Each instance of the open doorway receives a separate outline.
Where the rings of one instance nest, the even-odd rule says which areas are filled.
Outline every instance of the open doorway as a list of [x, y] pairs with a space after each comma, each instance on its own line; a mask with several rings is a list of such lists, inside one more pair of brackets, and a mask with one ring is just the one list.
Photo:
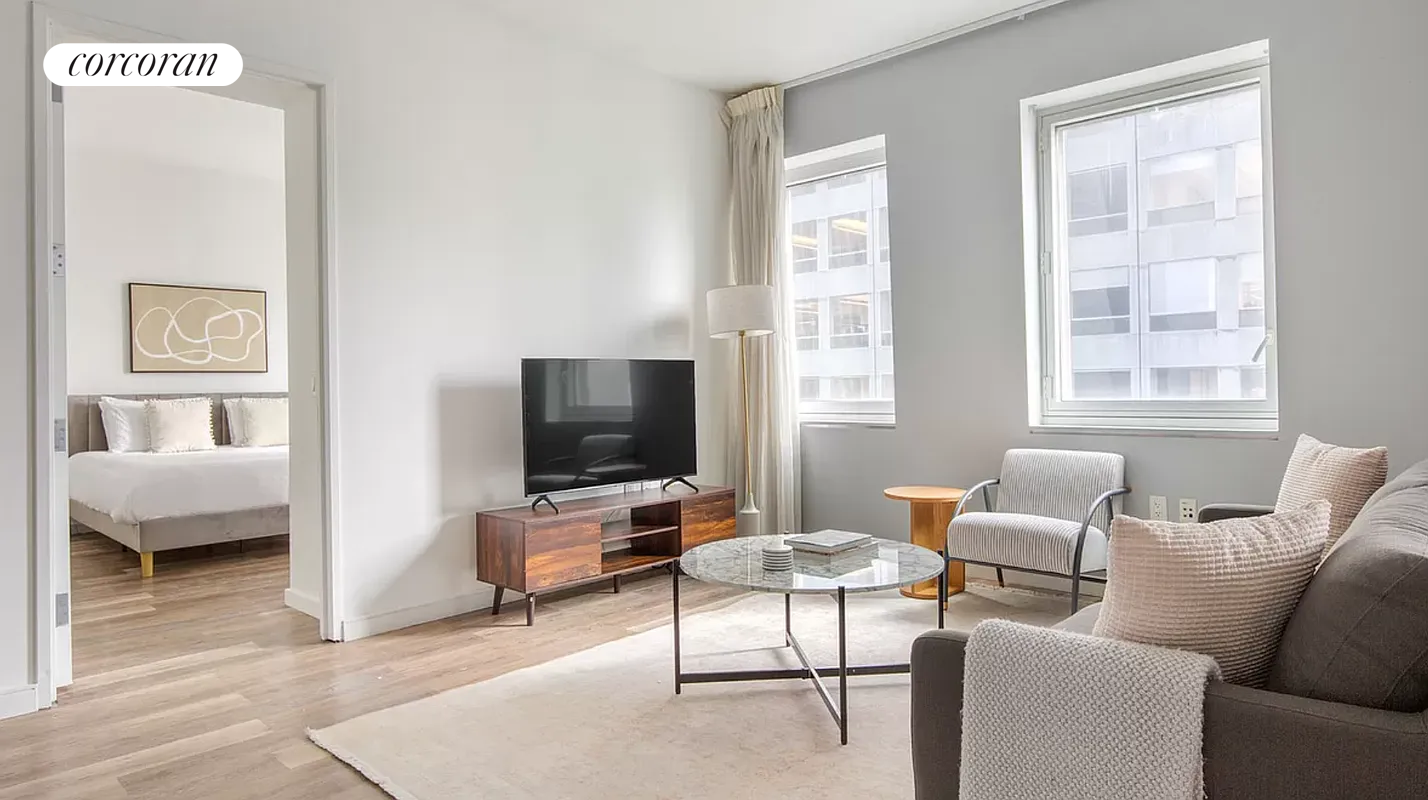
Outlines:
[[[240, 649], [247, 643], [341, 639], [332, 569], [335, 405], [329, 391], [336, 373], [327, 347], [333, 331], [327, 106], [323, 84], [249, 61], [249, 69], [233, 86], [195, 90], [164, 87], [51, 87], [38, 70], [35, 90], [36, 250], [48, 257], [37, 268], [35, 390], [36, 430], [55, 429], [55, 448], [36, 447], [36, 696], [40, 708], [56, 700], [58, 687], [98, 674], [143, 672], [153, 665]], [[154, 41], [162, 37], [35, 6], [36, 58], [61, 41]], [[78, 460], [98, 462], [81, 475]]]
[[[181, 87], [73, 87], [64, 92], [66, 311], [71, 596], [74, 676], [83, 678], [250, 641], [266, 613], [281, 609], [290, 578], [288, 285], [283, 109]], [[305, 618], [291, 628], [315, 636], [317, 621]]]

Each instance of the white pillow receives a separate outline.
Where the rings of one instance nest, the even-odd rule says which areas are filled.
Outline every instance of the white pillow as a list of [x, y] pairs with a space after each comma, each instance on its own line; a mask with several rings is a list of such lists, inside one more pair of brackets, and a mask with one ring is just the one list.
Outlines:
[[100, 399], [99, 406], [109, 452], [122, 453], [146, 451], [150, 449], [150, 435], [146, 409], [147, 405], [146, 401], [121, 399], [107, 396]]
[[238, 404], [239, 414], [241, 418], [242, 438], [234, 442], [240, 446], [248, 447], [285, 445], [289, 444], [288, 400], [284, 398], [242, 398]]
[[234, 445], [239, 445], [245, 438], [242, 414], [240, 410], [241, 404], [246, 398], [229, 398], [222, 401], [225, 413], [229, 435], [229, 442]]
[[205, 397], [195, 397], [169, 400], [148, 400], [147, 411], [151, 446], [154, 452], [167, 453], [209, 450], [216, 448], [212, 427], [212, 399]]

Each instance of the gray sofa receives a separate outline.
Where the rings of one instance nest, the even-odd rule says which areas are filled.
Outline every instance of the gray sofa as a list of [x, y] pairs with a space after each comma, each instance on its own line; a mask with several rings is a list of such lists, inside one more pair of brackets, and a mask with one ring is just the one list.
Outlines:
[[[1287, 626], [1268, 683], [1263, 690], [1213, 681], [1206, 689], [1203, 753], [1207, 797], [1213, 800], [1292, 798], [1298, 800], [1428, 798], [1428, 464], [1427, 460], [1403, 473], [1374, 495], [1316, 573]], [[918, 638], [912, 648], [912, 751], [917, 800], [948, 800], [958, 797], [965, 634], [935, 630]], [[1101, 607], [1093, 604], [1057, 626], [1063, 629], [1089, 634]], [[1204, 518], [1265, 513], [1262, 508], [1221, 506], [1210, 510]]]

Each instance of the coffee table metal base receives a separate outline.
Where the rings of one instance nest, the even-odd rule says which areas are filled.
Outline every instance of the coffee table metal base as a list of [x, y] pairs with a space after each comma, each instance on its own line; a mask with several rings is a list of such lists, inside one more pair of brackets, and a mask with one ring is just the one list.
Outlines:
[[[847, 686], [849, 677], [910, 673], [910, 663], [849, 666], [847, 661], [846, 612], [846, 590], [840, 586], [833, 596], [837, 603], [839, 664], [835, 667], [814, 667], [801, 644], [793, 633], [791, 615], [791, 594], [784, 594], [786, 647], [791, 647], [801, 664], [802, 668], [696, 672], [684, 672], [682, 668], [679, 599], [680, 570], [676, 564], [672, 577], [675, 683], [675, 694], [681, 694], [684, 684], [781, 680], [810, 680], [838, 727], [842, 746], [848, 743]], [[947, 593], [947, 576], [945, 571], [938, 576], [937, 628], [944, 628]], [[838, 697], [836, 703], [825, 681], [835, 675], [838, 679]]]

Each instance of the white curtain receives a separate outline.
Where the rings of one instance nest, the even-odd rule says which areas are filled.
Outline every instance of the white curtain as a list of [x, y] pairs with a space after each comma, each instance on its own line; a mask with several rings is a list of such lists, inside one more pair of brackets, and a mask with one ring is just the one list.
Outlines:
[[[751, 459], [754, 473], [754, 494], [761, 513], [757, 518], [740, 517], [740, 535], [801, 533], [801, 473], [793, 324], [793, 275], [786, 242], [786, 207], [782, 89], [775, 87], [756, 90], [727, 102], [724, 118], [728, 127], [731, 170], [731, 284], [771, 284], [775, 298], [778, 330], [772, 335], [748, 339]], [[732, 465], [743, 508], [744, 466], [741, 437], [742, 418], [737, 372], [731, 372], [728, 413], [730, 435], [727, 464]]]

